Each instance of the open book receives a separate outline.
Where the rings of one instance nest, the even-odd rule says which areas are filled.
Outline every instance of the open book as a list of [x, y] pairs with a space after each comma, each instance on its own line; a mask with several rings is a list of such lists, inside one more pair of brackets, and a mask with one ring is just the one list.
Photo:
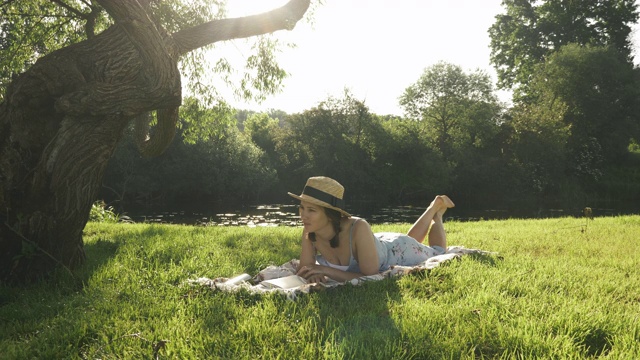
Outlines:
[[260, 283], [269, 288], [275, 288], [286, 289], [295, 288], [307, 284], [307, 281], [303, 278], [297, 275], [292, 275], [263, 281]]

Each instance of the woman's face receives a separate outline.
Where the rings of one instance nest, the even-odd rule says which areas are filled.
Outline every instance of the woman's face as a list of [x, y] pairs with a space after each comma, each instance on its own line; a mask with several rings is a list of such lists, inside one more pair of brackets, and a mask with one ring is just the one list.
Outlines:
[[303, 224], [305, 233], [316, 232], [326, 226], [331, 226], [330, 220], [326, 214], [323, 207], [308, 202], [302, 201], [301, 202], [299, 209], [300, 218]]

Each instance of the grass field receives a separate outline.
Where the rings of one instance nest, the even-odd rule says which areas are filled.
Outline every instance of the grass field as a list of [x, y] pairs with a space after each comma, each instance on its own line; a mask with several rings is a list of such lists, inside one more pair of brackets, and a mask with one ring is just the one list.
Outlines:
[[[498, 252], [500, 257], [466, 257], [425, 273], [353, 286], [346, 286], [303, 296], [293, 303], [277, 295], [263, 296], [215, 292], [207, 288], [184, 285], [188, 278], [229, 276], [244, 272], [254, 273], [270, 264], [280, 264], [298, 256], [300, 228], [198, 227], [171, 225], [89, 223], [85, 230], [87, 265], [71, 276], [63, 270], [51, 280], [20, 288], [0, 287], [0, 359], [444, 359], [500, 358], [509, 359], [580, 359], [585, 358], [640, 359], [640, 216], [618, 216], [590, 220], [574, 218], [464, 222], [446, 222], [450, 244]], [[408, 225], [379, 225], [373, 231], [407, 231]]]

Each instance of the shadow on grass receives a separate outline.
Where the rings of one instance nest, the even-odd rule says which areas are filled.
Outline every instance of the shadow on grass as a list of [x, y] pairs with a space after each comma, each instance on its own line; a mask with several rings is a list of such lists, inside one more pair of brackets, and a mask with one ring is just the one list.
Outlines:
[[[62, 269], [57, 270], [49, 276], [32, 283], [17, 285], [0, 285], [0, 327], [11, 329], [10, 324], [19, 324], [19, 329], [10, 334], [10, 337], [18, 339], [29, 338], [31, 333], [40, 333], [39, 324], [46, 323], [51, 319], [58, 317], [73, 307], [81, 308], [85, 304], [83, 290], [92, 274], [110, 260], [117, 252], [121, 239], [117, 238], [112, 241], [110, 240], [100, 239], [84, 245], [86, 260], [83, 265], [71, 273]], [[125, 237], [124, 233], [118, 237]]]
[[155, 251], [153, 246], [148, 246], [147, 243], [156, 239], [169, 239], [175, 236], [175, 231], [169, 227], [161, 226], [154, 224], [148, 224], [141, 229], [125, 230], [107, 234], [108, 238], [100, 237], [97, 240], [85, 243], [84, 247], [86, 256], [86, 261], [82, 268], [78, 270], [79, 276], [85, 280], [89, 279], [95, 272], [99, 270], [116, 256], [119, 250], [130, 246], [134, 246], [136, 255], [146, 257], [151, 252], [153, 252], [154, 259], [161, 263], [166, 263], [174, 259], [175, 253]]
[[85, 263], [70, 273], [63, 269], [58, 269], [47, 277], [35, 282], [19, 285], [0, 285], [0, 320], [20, 321], [29, 320], [33, 317], [38, 317], [44, 321], [48, 315], [55, 316], [76, 299], [81, 298], [83, 290], [95, 272], [107, 264], [115, 257], [121, 247], [126, 246], [132, 237], [148, 236], [150, 232], [156, 234], [163, 229], [154, 229], [150, 226], [141, 233], [136, 231], [121, 231], [114, 233], [105, 232], [104, 235], [100, 229], [89, 230], [85, 229], [84, 238]]
[[326, 335], [325, 343], [332, 344], [338, 354], [342, 354], [347, 358], [392, 358], [396, 349], [401, 348], [404, 341], [402, 333], [393, 317], [392, 310], [394, 306], [402, 301], [400, 289], [396, 280], [386, 279], [381, 281], [371, 282], [356, 286], [347, 285], [343, 287], [332, 289], [320, 294], [318, 301], [318, 313], [319, 317], [317, 333]]
[[113, 242], [100, 239], [90, 244], [84, 244], [84, 248], [86, 257], [85, 263], [75, 270], [70, 274], [65, 270], [59, 269], [48, 276], [37, 281], [26, 284], [10, 285], [4, 285], [0, 287], [0, 307], [14, 301], [25, 301], [19, 295], [24, 294], [28, 296], [31, 291], [50, 291], [55, 290], [59, 295], [63, 295], [81, 290], [93, 271], [101, 266], [114, 256], [119, 245]]

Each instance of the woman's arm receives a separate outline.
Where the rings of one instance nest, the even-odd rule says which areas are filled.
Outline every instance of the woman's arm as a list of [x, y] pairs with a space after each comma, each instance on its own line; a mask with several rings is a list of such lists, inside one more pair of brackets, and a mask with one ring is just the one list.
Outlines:
[[303, 232], [301, 243], [301, 248], [300, 261], [298, 271], [302, 266], [315, 264], [316, 262], [315, 255], [316, 257], [316, 250], [312, 243]]
[[315, 248], [309, 239], [305, 236], [303, 236], [301, 254], [297, 274], [310, 282], [325, 282], [325, 276], [341, 282], [347, 281], [357, 277], [363, 276], [362, 274], [343, 271], [326, 266], [316, 264], [316, 260], [315, 258], [316, 252]]
[[298, 274], [308, 280], [315, 276], [321, 275], [326, 276], [341, 282], [368, 275], [373, 275], [379, 273], [379, 267], [377, 250], [374, 241], [374, 236], [368, 223], [364, 220], [360, 220], [354, 224], [352, 243], [354, 256], [358, 262], [361, 272], [357, 273], [344, 271], [326, 266], [319, 265], [315, 265], [315, 260], [311, 263], [302, 263], [298, 270]]
[[354, 256], [359, 265], [362, 274], [367, 275], [379, 274], [379, 259], [376, 246], [375, 245], [374, 235], [369, 224], [363, 219], [362, 219], [354, 224], [355, 227], [353, 233], [353, 246]]
[[325, 276], [339, 282], [343, 282], [348, 281], [352, 279], [364, 276], [364, 274], [360, 273], [350, 272], [344, 271], [326, 266], [313, 264], [314, 265], [309, 265], [301, 266], [297, 274], [311, 282], [316, 282], [312, 279], [315, 279], [320, 276], [324, 277]]
[[314, 283], [321, 282], [325, 282], [324, 275], [318, 274], [309, 274], [306, 276], [302, 276], [306, 272], [301, 271], [302, 269], [313, 266], [317, 266], [316, 263], [316, 250], [312, 243], [303, 232], [301, 244], [301, 252], [299, 265], [297, 271], [297, 275], [304, 277], [308, 281]]

